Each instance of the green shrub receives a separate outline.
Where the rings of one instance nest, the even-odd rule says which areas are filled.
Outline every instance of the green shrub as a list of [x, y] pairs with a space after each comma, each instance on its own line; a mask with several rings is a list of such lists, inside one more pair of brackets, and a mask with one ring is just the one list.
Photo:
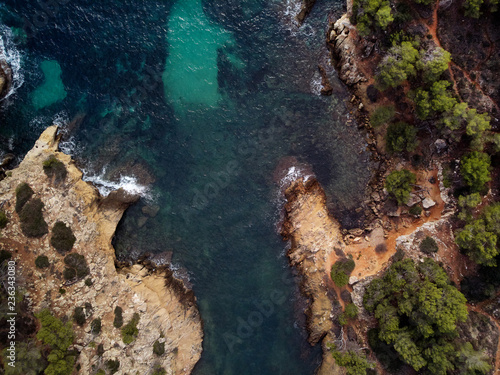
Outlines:
[[74, 277], [82, 278], [88, 275], [90, 271], [84, 256], [80, 254], [75, 253], [71, 253], [66, 255], [64, 259], [64, 263], [65, 263], [67, 267], [66, 269], [70, 269], [74, 271]]
[[438, 252], [439, 248], [436, 242], [432, 237], [428, 236], [421, 242], [419, 247], [421, 251], [427, 254], [430, 254]]
[[338, 321], [341, 326], [343, 326], [347, 325], [348, 322], [346, 314], [343, 312], [341, 313], [340, 313], [338, 317]]
[[120, 366], [120, 364], [119, 360], [115, 359], [117, 360], [108, 360], [106, 361], [106, 365], [107, 369], [111, 372], [109, 373], [112, 374], [117, 373]]
[[165, 344], [164, 342], [160, 342], [157, 340], [156, 340], [153, 345], [153, 353], [158, 356], [162, 356], [165, 352]]
[[59, 291], [60, 294], [63, 295], [67, 292], [66, 291], [64, 288], [60, 288]]
[[43, 169], [45, 173], [49, 179], [53, 179], [56, 184], [63, 182], [66, 178], [67, 174], [66, 166], [53, 155], [50, 155], [43, 163]]
[[370, 117], [370, 122], [373, 127], [377, 127], [383, 124], [388, 123], [393, 120], [393, 119], [395, 115], [395, 107], [393, 106], [383, 106], [379, 107], [374, 111]]
[[101, 319], [99, 318], [95, 318], [91, 323], [91, 330], [92, 334], [99, 335], [101, 331], [102, 326]]
[[12, 253], [6, 250], [1, 250], [0, 253], [0, 263], [1, 265], [4, 261], [12, 258]]
[[89, 287], [93, 285], [93, 282], [91, 278], [87, 278], [85, 281], [85, 285]]
[[1, 229], [5, 228], [9, 221], [7, 216], [5, 212], [2, 210], [0, 210], [0, 229]]
[[83, 307], [76, 307], [74, 310], [73, 319], [79, 326], [83, 326], [85, 324], [86, 318]]
[[333, 344], [331, 348], [332, 352], [332, 355], [335, 360], [336, 364], [340, 366], [345, 367], [346, 371], [346, 375], [366, 375], [368, 370], [373, 369], [375, 366], [367, 360], [364, 355], [358, 354], [354, 351], [350, 350], [346, 352], [341, 352], [337, 350]]
[[75, 278], [76, 278], [76, 270], [72, 268], [68, 268], [66, 267], [63, 272], [63, 276], [65, 280], [71, 280]]
[[416, 128], [406, 123], [402, 122], [397, 122], [399, 123], [390, 124], [387, 130], [386, 136], [386, 140], [387, 150], [391, 153], [396, 153], [406, 151], [410, 152], [415, 150], [418, 144], [417, 139], [417, 132]]
[[122, 327], [123, 323], [123, 310], [120, 306], [116, 306], [114, 312], [115, 316], [114, 317], [114, 321], [113, 323], [114, 327], [118, 328]]
[[481, 16], [481, 12], [480, 9], [483, 3], [483, 0], [466, 0], [464, 4], [465, 11], [465, 15], [469, 17], [475, 18], [479, 18]]
[[166, 370], [162, 367], [159, 365], [155, 365], [155, 366], [151, 375], [164, 375], [166, 374]]
[[31, 188], [27, 183], [22, 183], [17, 186], [16, 191], [16, 204], [15, 209], [17, 213], [20, 213], [25, 204], [30, 200], [34, 193], [34, 192]]
[[138, 334], [138, 330], [137, 325], [139, 323], [140, 317], [138, 313], [134, 313], [133, 316], [129, 322], [124, 326], [123, 327], [121, 331], [122, 335], [122, 339], [124, 343], [128, 345], [134, 341]]
[[42, 210], [44, 206], [42, 202], [39, 198], [35, 198], [30, 200], [24, 205], [19, 214], [21, 224], [21, 228], [23, 232], [27, 237], [31, 237], [38, 238], [43, 236], [48, 233], [48, 226], [44, 219]]
[[36, 267], [41, 269], [49, 267], [50, 264], [47, 256], [43, 255], [39, 255], [35, 260], [35, 263]]
[[420, 217], [422, 212], [422, 207], [420, 207], [420, 206], [416, 204], [411, 207], [410, 206], [409, 213], [412, 215], [418, 217]]
[[355, 262], [351, 259], [346, 258], [336, 261], [332, 267], [331, 272], [331, 277], [333, 281], [338, 287], [342, 287], [348, 284], [350, 274], [351, 274], [355, 267]]
[[63, 254], [70, 251], [75, 243], [76, 239], [70, 227], [66, 226], [66, 224], [58, 220], [54, 225], [52, 229], [52, 236], [50, 240], [51, 245], [59, 252]]
[[344, 312], [347, 317], [352, 319], [357, 317], [358, 313], [358, 309], [356, 305], [352, 303], [350, 303], [345, 306]]
[[468, 154], [463, 157], [460, 164], [460, 170], [465, 183], [470, 187], [473, 192], [481, 192], [485, 187], [486, 183], [491, 180], [490, 167], [491, 163], [489, 155], [481, 152], [474, 151], [474, 152]]
[[99, 369], [96, 374], [97, 375], [106, 375], [105, 371], [103, 369]]
[[410, 193], [413, 189], [413, 185], [416, 181], [416, 176], [408, 170], [404, 169], [400, 171], [392, 171], [387, 177], [385, 182], [385, 186], [387, 190], [391, 195], [395, 197], [399, 205], [405, 204], [408, 200], [410, 196]]

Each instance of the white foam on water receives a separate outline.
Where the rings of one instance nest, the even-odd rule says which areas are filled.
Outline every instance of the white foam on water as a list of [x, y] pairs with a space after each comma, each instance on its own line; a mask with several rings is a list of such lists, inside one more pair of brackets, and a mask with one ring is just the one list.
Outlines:
[[16, 47], [12, 30], [8, 27], [4, 25], [0, 25], [0, 59], [5, 60], [9, 65], [11, 69], [12, 73], [12, 83], [11, 87], [9, 91], [2, 100], [4, 100], [11, 96], [24, 82], [24, 75], [22, 70], [21, 59], [21, 53]]
[[59, 146], [59, 150], [63, 152], [65, 154], [72, 156], [74, 156], [77, 151], [77, 145], [73, 136], [72, 136], [66, 140], [60, 142]]
[[120, 176], [119, 181], [110, 181], [105, 178], [106, 170], [105, 168], [98, 174], [88, 174], [84, 169], [83, 171], [84, 175], [83, 180], [92, 183], [99, 191], [101, 195], [105, 197], [109, 195], [112, 191], [117, 190], [121, 188], [130, 194], [134, 195], [138, 195], [147, 199], [152, 199], [152, 197], [149, 193], [149, 187], [145, 186], [139, 184], [134, 176]]
[[317, 71], [316, 71], [313, 76], [310, 82], [310, 86], [311, 92], [315, 95], [319, 96], [321, 95], [321, 91], [323, 87], [322, 84], [322, 78], [319, 72]]
[[287, 174], [280, 180], [280, 187], [284, 188], [288, 187], [291, 183], [302, 178], [305, 183], [309, 178], [313, 177], [313, 175], [307, 173], [305, 169], [298, 166], [293, 166], [288, 169], [288, 170]]
[[286, 0], [282, 6], [279, 12], [281, 17], [280, 17], [283, 21], [284, 27], [294, 35], [299, 31], [299, 24], [296, 17], [300, 13], [301, 9], [301, 5], [302, 5], [300, 0]]

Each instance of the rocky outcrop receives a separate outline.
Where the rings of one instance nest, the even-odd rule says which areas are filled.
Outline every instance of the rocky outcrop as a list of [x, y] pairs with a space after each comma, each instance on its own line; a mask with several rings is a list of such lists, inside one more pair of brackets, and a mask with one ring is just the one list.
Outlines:
[[302, 24], [311, 11], [313, 7], [316, 2], [316, 0], [302, 0], [302, 2], [301, 9], [296, 18], [300, 26]]
[[333, 319], [339, 308], [338, 304], [334, 305], [336, 298], [329, 275], [330, 259], [332, 253], [337, 252], [342, 253], [344, 246], [339, 225], [329, 214], [326, 205], [326, 195], [316, 179], [310, 178], [305, 183], [302, 179], [292, 182], [285, 192], [287, 203], [285, 207], [286, 215], [281, 234], [285, 240], [291, 240], [291, 247], [288, 253], [290, 264], [296, 268], [302, 276], [301, 291], [308, 299], [309, 305], [306, 311], [309, 336], [309, 341], [313, 346], [323, 339], [324, 359], [320, 373], [329, 373], [338, 368], [334, 363], [326, 344], [333, 341], [333, 335], [334, 326]]
[[12, 83], [12, 71], [8, 63], [4, 60], [0, 60], [0, 100], [4, 98], [5, 96], [10, 90]]
[[[328, 34], [327, 40], [328, 44], [332, 50], [339, 73], [339, 78], [346, 84], [351, 86], [361, 82], [366, 82], [367, 79], [364, 73], [360, 71], [358, 64], [363, 57], [360, 53], [360, 49], [357, 45], [359, 42], [356, 28], [351, 23], [347, 14], [345, 14], [334, 23]], [[371, 48], [368, 44], [366, 48]]]
[[[96, 188], [82, 180], [82, 173], [75, 165], [69, 156], [58, 151], [57, 126], [52, 126], [45, 131], [19, 166], [0, 182], [0, 201], [10, 220], [0, 239], [0, 247], [12, 251], [17, 264], [18, 280], [23, 280], [32, 309], [36, 312], [47, 307], [58, 317], [71, 320], [75, 307], [88, 305], [85, 311], [88, 316], [84, 325], [80, 327], [74, 324], [76, 338], [74, 347], [79, 353], [77, 361], [81, 367], [80, 374], [91, 374], [108, 360], [117, 358], [120, 362], [119, 374], [148, 374], [155, 364], [164, 367], [168, 374], [189, 374], [201, 356], [203, 335], [202, 324], [193, 293], [174, 277], [169, 269], [155, 269], [138, 264], [125, 268], [117, 269], [114, 249], [111, 243], [116, 227], [128, 205], [134, 198], [119, 191], [104, 200], [99, 194]], [[50, 234], [37, 238], [26, 238], [20, 228], [19, 218], [14, 209], [16, 201], [15, 190], [21, 182], [27, 182], [44, 204], [44, 218], [50, 230], [56, 221], [62, 221], [71, 227], [76, 239], [72, 251], [84, 255], [90, 270], [89, 279], [66, 283], [61, 275], [64, 269], [64, 257], [50, 245]], [[129, 345], [123, 343], [120, 330], [113, 326], [115, 306], [121, 306], [125, 323], [137, 312], [140, 316], [137, 338]], [[41, 163], [52, 154], [66, 166], [67, 176], [62, 184], [54, 186], [44, 173]], [[34, 262], [38, 255], [47, 255], [51, 267], [42, 269], [36, 268]], [[98, 335], [91, 333], [90, 322], [99, 317], [102, 322], [102, 332]], [[165, 354], [158, 356], [153, 354], [154, 341], [165, 342]], [[100, 357], [96, 352], [96, 346], [103, 344], [104, 353]]]

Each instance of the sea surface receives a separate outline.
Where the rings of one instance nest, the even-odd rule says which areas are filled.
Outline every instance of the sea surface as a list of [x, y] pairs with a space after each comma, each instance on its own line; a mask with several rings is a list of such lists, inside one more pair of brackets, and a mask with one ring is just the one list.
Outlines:
[[[288, 244], [282, 241], [278, 233], [284, 199], [280, 193], [280, 175], [293, 174], [293, 160], [309, 166], [325, 188], [331, 209], [346, 227], [356, 227], [360, 218], [356, 211], [371, 172], [365, 139], [352, 122], [347, 105], [350, 97], [329, 64], [324, 40], [328, 22], [343, 13], [341, 1], [318, 0], [313, 12], [301, 28], [294, 21], [301, 0], [180, 0], [176, 1], [130, 0], [57, 0], [51, 1], [5, 0], [0, 3], [0, 53], [13, 65], [14, 85], [8, 97], [0, 103], [0, 156], [11, 151], [20, 161], [45, 127], [57, 122], [65, 135], [61, 148], [73, 156], [89, 181], [95, 183], [104, 195], [121, 186], [142, 196], [141, 200], [126, 212], [113, 241], [120, 259], [134, 259], [144, 253], [156, 254], [161, 261], [171, 261], [178, 275], [188, 281], [196, 293], [205, 328], [204, 355], [193, 373], [235, 375], [313, 374], [320, 361], [320, 347], [312, 348], [307, 342], [303, 315], [304, 302], [298, 291], [298, 280], [288, 265], [285, 254]], [[334, 91], [331, 97], [320, 96], [321, 81], [317, 64], [326, 66]]]

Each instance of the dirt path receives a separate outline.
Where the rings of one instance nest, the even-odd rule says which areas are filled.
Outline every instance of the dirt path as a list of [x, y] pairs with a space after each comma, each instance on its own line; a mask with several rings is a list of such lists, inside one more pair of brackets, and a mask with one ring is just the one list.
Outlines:
[[[432, 176], [437, 182], [437, 168], [429, 171], [417, 171], [417, 184], [426, 190], [426, 195], [436, 202], [436, 205], [429, 210], [430, 214], [428, 217], [423, 215], [417, 220], [407, 217], [400, 217], [393, 221], [393, 229], [387, 233], [380, 227], [374, 229], [368, 236], [355, 238], [344, 250], [347, 255], [351, 255], [355, 261], [356, 265], [352, 275], [360, 279], [375, 275], [385, 268], [390, 259], [396, 253], [396, 241], [398, 237], [412, 233], [424, 224], [430, 222], [435, 221], [440, 219], [444, 208], [444, 203], [441, 199], [438, 182], [432, 184], [428, 181]], [[335, 251], [330, 254], [327, 270], [331, 269], [331, 267], [339, 258]], [[386, 251], [376, 251], [377, 245], [382, 245], [386, 247]], [[386, 216], [383, 221], [390, 220]]]

